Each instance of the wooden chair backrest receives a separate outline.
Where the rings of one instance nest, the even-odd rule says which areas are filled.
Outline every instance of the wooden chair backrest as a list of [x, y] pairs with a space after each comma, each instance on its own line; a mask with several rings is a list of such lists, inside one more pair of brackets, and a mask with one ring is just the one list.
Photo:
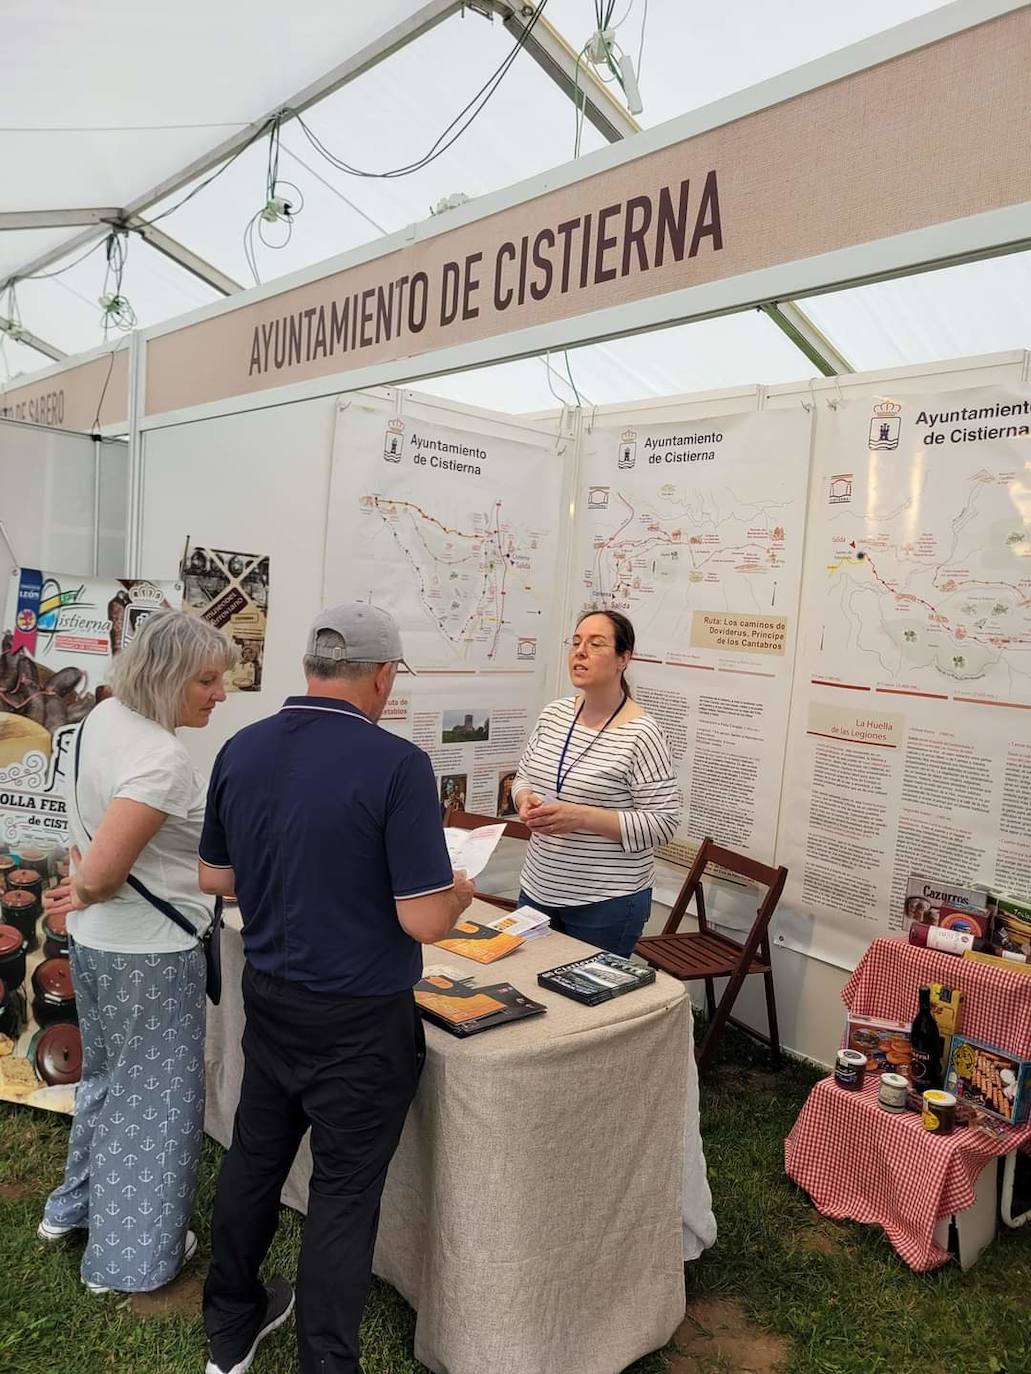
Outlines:
[[[497, 825], [502, 818], [468, 812], [454, 806], [445, 813], [444, 825], [462, 829], [475, 829], [484, 825]], [[504, 837], [517, 839], [529, 842], [532, 832], [522, 821], [506, 819]]]
[[694, 898], [700, 932], [708, 932], [709, 928], [705, 909], [705, 901], [702, 880], [708, 868], [717, 867], [765, 886], [767, 891], [758, 908], [752, 930], [759, 926], [763, 936], [782, 893], [787, 874], [786, 867], [772, 867], [716, 844], [711, 837], [705, 837], [700, 845], [694, 861], [669, 915], [662, 934], [669, 935], [677, 932], [692, 898]]

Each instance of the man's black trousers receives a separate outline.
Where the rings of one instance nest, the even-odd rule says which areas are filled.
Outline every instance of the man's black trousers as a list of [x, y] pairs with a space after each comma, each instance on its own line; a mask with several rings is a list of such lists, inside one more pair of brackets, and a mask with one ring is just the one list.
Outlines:
[[232, 1140], [217, 1186], [212, 1227], [212, 1261], [204, 1292], [204, 1319], [214, 1362], [229, 1370], [248, 1350], [264, 1316], [265, 1294], [257, 1274], [276, 1231], [280, 1193], [306, 1128], [310, 1127], [313, 1169], [297, 1279], [296, 1313], [301, 1374], [360, 1374], [358, 1331], [368, 1290], [383, 1186], [416, 1087], [424, 1055], [424, 1036], [411, 991], [380, 997], [341, 997], [315, 993], [300, 984], [267, 976], [247, 965], [242, 979], [246, 1023], [243, 1037], [244, 1073]]

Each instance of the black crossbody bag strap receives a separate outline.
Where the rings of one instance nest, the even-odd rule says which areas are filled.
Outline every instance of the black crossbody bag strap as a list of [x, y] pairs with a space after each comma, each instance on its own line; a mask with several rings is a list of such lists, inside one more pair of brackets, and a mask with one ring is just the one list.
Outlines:
[[[153, 893], [130, 872], [125, 882], [145, 900], [185, 933], [193, 938], [205, 953], [209, 968], [208, 991], [212, 1001], [218, 1002], [218, 995], [212, 995], [211, 954], [217, 946], [217, 936], [222, 922], [223, 900], [221, 896], [216, 897], [213, 918], [207, 932], [202, 936], [191, 921], [169, 902]], [[80, 751], [85, 719], [80, 725], [76, 735], [73, 768], [73, 789], [76, 808], [84, 833], [91, 842], [93, 838], [86, 826], [78, 803], [77, 788], [80, 765]]]

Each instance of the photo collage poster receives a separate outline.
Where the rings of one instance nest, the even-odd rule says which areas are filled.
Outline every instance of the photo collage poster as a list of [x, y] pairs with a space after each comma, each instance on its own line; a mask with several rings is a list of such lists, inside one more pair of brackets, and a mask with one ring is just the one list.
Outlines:
[[180, 607], [182, 591], [179, 583], [70, 577], [58, 573], [25, 568], [14, 573], [7, 599], [0, 653], [0, 1054], [0, 1099], [70, 1112], [81, 1067], [81, 1046], [67, 957], [68, 939], [63, 918], [43, 916], [43, 893], [69, 871], [66, 795], [72, 776], [72, 745], [77, 727], [109, 692], [107, 676], [113, 657], [128, 644], [154, 610]]

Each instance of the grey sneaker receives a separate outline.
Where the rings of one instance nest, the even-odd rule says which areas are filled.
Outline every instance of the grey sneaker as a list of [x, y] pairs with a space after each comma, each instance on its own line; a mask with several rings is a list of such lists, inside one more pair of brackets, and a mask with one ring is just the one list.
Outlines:
[[[198, 1247], [197, 1236], [189, 1229], [186, 1234], [181, 1268], [185, 1267], [196, 1255]], [[107, 1286], [84, 1281], [84, 1287], [93, 1296], [105, 1295], [114, 1291], [120, 1291]]]
[[235, 1363], [219, 1364], [213, 1357], [206, 1363], [205, 1374], [245, 1374], [253, 1362], [258, 1346], [263, 1339], [284, 1324], [294, 1308], [295, 1296], [293, 1288], [287, 1280], [280, 1276], [275, 1276], [265, 1285], [266, 1299], [266, 1309], [262, 1323], [249, 1348]]
[[87, 1229], [83, 1226], [70, 1226], [62, 1227], [51, 1224], [44, 1218], [40, 1222], [37, 1228], [37, 1238], [48, 1244], [54, 1244], [79, 1231]]

